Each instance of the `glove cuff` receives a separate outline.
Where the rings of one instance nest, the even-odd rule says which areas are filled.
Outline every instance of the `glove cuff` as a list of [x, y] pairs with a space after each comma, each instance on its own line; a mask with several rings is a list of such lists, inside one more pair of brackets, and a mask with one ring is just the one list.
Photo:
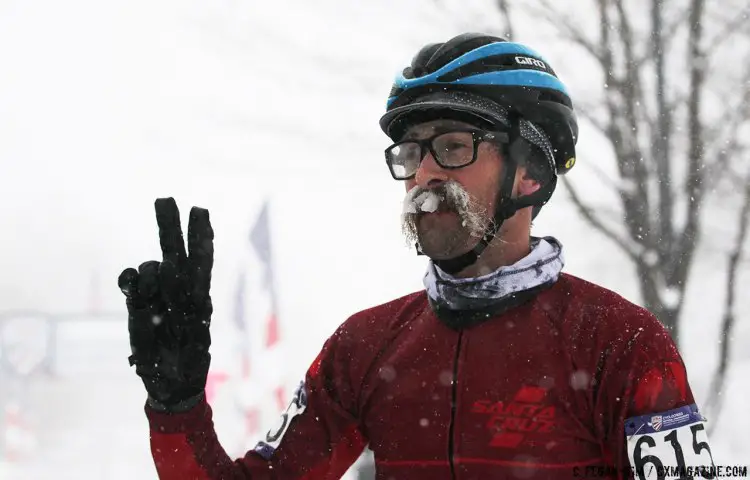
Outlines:
[[203, 391], [199, 393], [199, 394], [179, 402], [173, 405], [168, 406], [156, 400], [149, 395], [147, 399], [147, 405], [154, 410], [163, 413], [182, 413], [192, 409], [202, 401], [205, 396], [205, 392]]

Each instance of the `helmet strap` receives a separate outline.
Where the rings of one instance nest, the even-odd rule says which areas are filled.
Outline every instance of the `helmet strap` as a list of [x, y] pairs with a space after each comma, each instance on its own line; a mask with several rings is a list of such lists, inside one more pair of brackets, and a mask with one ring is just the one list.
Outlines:
[[[510, 117], [511, 128], [509, 134], [509, 142], [502, 145], [503, 154], [505, 159], [505, 167], [501, 177], [500, 187], [497, 194], [493, 219], [487, 227], [482, 237], [474, 248], [465, 253], [449, 259], [432, 259], [433, 263], [448, 274], [455, 274], [474, 264], [487, 247], [494, 239], [504, 221], [510, 218], [520, 209], [532, 206], [542, 206], [548, 201], [555, 188], [557, 179], [556, 174], [538, 190], [534, 193], [513, 199], [511, 197], [518, 164], [509, 153], [514, 142], [527, 142], [520, 135], [519, 115], [512, 111]], [[416, 246], [418, 255], [424, 255], [418, 242]]]

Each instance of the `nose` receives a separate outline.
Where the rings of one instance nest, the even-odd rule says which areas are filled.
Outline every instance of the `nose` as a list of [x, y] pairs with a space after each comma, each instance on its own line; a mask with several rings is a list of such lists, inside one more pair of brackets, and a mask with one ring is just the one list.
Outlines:
[[439, 166], [430, 152], [427, 153], [421, 162], [415, 174], [414, 180], [417, 185], [423, 188], [433, 188], [438, 186], [448, 180], [447, 172], [443, 168]]

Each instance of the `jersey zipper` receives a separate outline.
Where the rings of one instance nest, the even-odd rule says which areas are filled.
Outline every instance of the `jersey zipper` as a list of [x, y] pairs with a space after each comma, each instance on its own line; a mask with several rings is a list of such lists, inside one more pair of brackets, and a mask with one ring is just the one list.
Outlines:
[[456, 480], [455, 466], [454, 461], [454, 438], [456, 415], [458, 371], [460, 350], [461, 350], [463, 331], [462, 329], [459, 333], [457, 346], [454, 359], [452, 383], [451, 404], [451, 414], [449, 426], [449, 436], [448, 455], [451, 474], [451, 479]]

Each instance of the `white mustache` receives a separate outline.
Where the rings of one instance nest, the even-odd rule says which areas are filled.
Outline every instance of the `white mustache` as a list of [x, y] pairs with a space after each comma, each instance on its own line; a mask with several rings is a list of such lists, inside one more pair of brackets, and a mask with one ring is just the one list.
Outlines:
[[448, 210], [452, 210], [463, 216], [470, 213], [471, 207], [473, 203], [471, 197], [458, 182], [450, 181], [435, 189], [427, 189], [417, 186], [411, 189], [404, 198], [402, 214], [416, 214], [420, 212], [425, 212], [430, 213], [438, 210], [441, 205], [445, 204]]
[[416, 214], [418, 211], [431, 213], [438, 209], [440, 202], [445, 200], [445, 195], [439, 195], [432, 190], [424, 190], [419, 187], [415, 187], [407, 193], [404, 199], [402, 213], [405, 214]]
[[449, 210], [456, 212], [462, 220], [462, 225], [468, 229], [470, 235], [478, 238], [482, 236], [486, 226], [493, 220], [486, 215], [486, 209], [476, 203], [469, 194], [458, 182], [450, 181], [435, 189], [426, 189], [416, 186], [407, 193], [403, 202], [402, 215], [404, 231], [408, 240], [414, 240], [416, 236], [416, 230], [415, 219], [418, 214], [435, 212], [443, 205]]

